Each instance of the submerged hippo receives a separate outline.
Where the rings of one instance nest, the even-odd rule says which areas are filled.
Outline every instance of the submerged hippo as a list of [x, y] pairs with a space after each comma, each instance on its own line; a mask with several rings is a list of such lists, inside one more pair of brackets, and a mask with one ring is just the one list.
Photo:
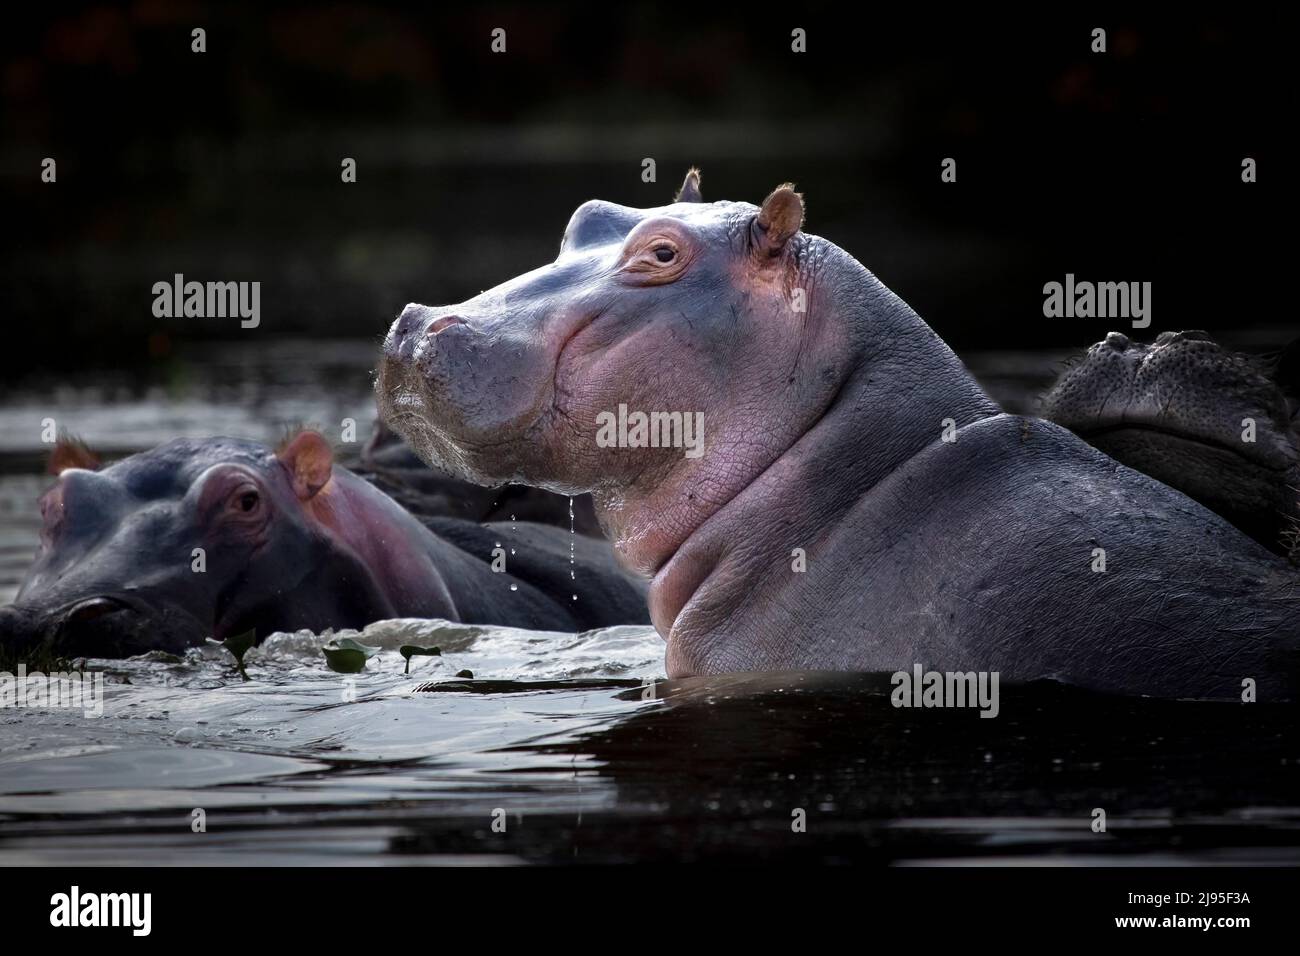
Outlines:
[[[571, 216], [556, 260], [455, 306], [407, 306], [386, 337], [377, 388], [382, 415], [425, 459], [477, 483], [527, 482], [567, 494], [591, 490], [599, 516], [625, 565], [650, 576], [650, 616], [666, 642], [670, 677], [744, 670], [821, 669], [997, 671], [1006, 679], [1052, 678], [1116, 692], [1240, 699], [1245, 681], [1267, 700], [1290, 696], [1300, 628], [1300, 589], [1289, 565], [1186, 496], [1109, 458], [1059, 425], [1001, 413], [951, 351], [909, 307], [845, 251], [803, 230], [803, 198], [786, 184], [762, 203], [702, 202], [694, 170], [673, 204], [647, 210], [589, 201]], [[702, 424], [702, 454], [681, 446], [664, 413]], [[661, 414], [654, 437], [633, 415]]]
[[[616, 567], [607, 544], [552, 527], [508, 522], [488, 526], [452, 518], [416, 519], [377, 489], [335, 463], [325, 438], [306, 430], [275, 451], [255, 442], [226, 438], [173, 441], [102, 468], [84, 447], [63, 441], [50, 459], [59, 480], [40, 500], [44, 522], [40, 549], [13, 606], [0, 609], [0, 643], [19, 652], [48, 641], [60, 653], [113, 658], [158, 649], [173, 650], [252, 631], [258, 640], [277, 630], [357, 628], [388, 617], [422, 617], [567, 631], [646, 621], [643, 585]], [[505, 566], [500, 574], [491, 567], [494, 557]]]
[[372, 435], [359, 456], [359, 473], [413, 514], [457, 517], [479, 522], [512, 520], [554, 525], [596, 538], [602, 535], [589, 494], [571, 497], [521, 485], [510, 485], [487, 488], [467, 482], [426, 466], [400, 437], [381, 422], [376, 422]]
[[1150, 345], [1133, 342], [1124, 334], [1112, 332], [1069, 368], [1043, 398], [1043, 416], [1071, 430], [1112, 457], [1195, 498], [1274, 551], [1300, 560], [1300, 353], [1300, 339], [1275, 355], [1255, 357], [1229, 352], [1202, 331], [1164, 332]]

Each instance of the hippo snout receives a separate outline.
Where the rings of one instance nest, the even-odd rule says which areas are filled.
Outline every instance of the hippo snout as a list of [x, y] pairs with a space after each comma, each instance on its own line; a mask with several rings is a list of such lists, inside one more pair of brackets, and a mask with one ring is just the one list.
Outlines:
[[62, 655], [94, 657], [126, 657], [157, 649], [175, 650], [202, 642], [207, 633], [190, 615], [139, 607], [123, 597], [101, 595], [80, 599], [56, 609], [12, 605], [0, 609], [0, 645], [11, 653], [28, 653], [42, 646]]
[[39, 613], [34, 609], [15, 606], [0, 607], [0, 647], [12, 654], [23, 654], [35, 649], [45, 637], [46, 625]]
[[428, 315], [428, 310], [424, 307], [413, 303], [407, 305], [390, 329], [383, 346], [384, 355], [390, 359], [400, 361], [410, 361]]
[[391, 328], [384, 345], [384, 354], [391, 359], [408, 362], [414, 358], [421, 340], [435, 337], [454, 326], [463, 326], [467, 324], [463, 317], [451, 311], [440, 310], [412, 303], [407, 305]]

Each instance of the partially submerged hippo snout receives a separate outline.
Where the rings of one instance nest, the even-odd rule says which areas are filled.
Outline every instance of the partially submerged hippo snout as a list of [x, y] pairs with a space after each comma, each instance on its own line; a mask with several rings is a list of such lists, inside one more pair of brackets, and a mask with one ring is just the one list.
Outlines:
[[1275, 356], [1260, 357], [1238, 354], [1223, 348], [1203, 331], [1167, 331], [1148, 344], [1131, 341], [1125, 334], [1111, 332], [1068, 369], [1042, 400], [1044, 416], [1068, 428], [1112, 457], [1181, 491], [1232, 521], [1237, 527], [1279, 553], [1297, 553], [1296, 530], [1300, 517], [1300, 340]]
[[[362, 610], [390, 611], [388, 603], [373, 600], [377, 587], [353, 548], [337, 547], [327, 532], [330, 524], [363, 524], [360, 509], [344, 495], [350, 475], [334, 476], [329, 445], [315, 432], [302, 432], [276, 451], [237, 439], [177, 440], [105, 467], [81, 444], [61, 440], [50, 461], [57, 480], [41, 499], [41, 546], [12, 606], [0, 609], [0, 646], [21, 654], [43, 647], [62, 654], [120, 658], [155, 649], [173, 651], [252, 630], [258, 640], [274, 629], [372, 620]], [[396, 550], [395, 535], [387, 535], [388, 550]]]
[[78, 598], [60, 607], [17, 605], [0, 608], [0, 637], [7, 652], [25, 655], [44, 647], [66, 656], [127, 657], [153, 650], [175, 650], [202, 642], [211, 631], [183, 610], [157, 606], [149, 606], [139, 600], [119, 595], [96, 595]]
[[[0, 656], [30, 657], [44, 650], [74, 656], [125, 657], [151, 650], [183, 651], [210, 636], [219, 640], [251, 634], [256, 642], [277, 631], [361, 628], [375, 621], [402, 617], [431, 618], [552, 630], [579, 630], [644, 621], [644, 588], [611, 565], [606, 543], [527, 521], [530, 509], [508, 494], [500, 502], [520, 512], [508, 529], [439, 515], [436, 507], [418, 518], [363, 477], [335, 464], [329, 443], [318, 432], [300, 431], [274, 450], [256, 442], [225, 438], [172, 441], [101, 468], [85, 447], [61, 440], [50, 459], [57, 481], [41, 498], [41, 545], [12, 607], [0, 608]], [[509, 534], [509, 567], [496, 561]]]

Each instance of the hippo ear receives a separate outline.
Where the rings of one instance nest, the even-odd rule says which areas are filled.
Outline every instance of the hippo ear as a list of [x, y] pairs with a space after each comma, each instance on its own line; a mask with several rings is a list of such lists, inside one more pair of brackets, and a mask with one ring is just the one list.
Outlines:
[[787, 183], [778, 187], [765, 199], [759, 212], [751, 222], [751, 243], [759, 256], [771, 258], [779, 255], [787, 243], [801, 228], [804, 218], [804, 206], [802, 194], [795, 192], [792, 184]]
[[277, 453], [277, 457], [290, 474], [294, 490], [300, 500], [308, 500], [318, 493], [331, 479], [333, 454], [330, 445], [320, 433], [313, 431], [302, 431], [286, 443]]
[[691, 167], [686, 175], [682, 185], [673, 202], [684, 203], [703, 203], [703, 199], [700, 187], [702, 177], [699, 168]]
[[101, 464], [100, 458], [88, 448], [84, 442], [73, 436], [61, 433], [50, 456], [47, 468], [49, 473], [56, 476], [69, 469], [97, 470]]

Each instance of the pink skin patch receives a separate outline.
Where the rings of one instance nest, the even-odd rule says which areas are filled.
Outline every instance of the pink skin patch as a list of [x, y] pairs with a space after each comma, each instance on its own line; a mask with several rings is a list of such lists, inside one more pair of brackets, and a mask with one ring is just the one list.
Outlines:
[[354, 553], [397, 612], [406, 615], [419, 607], [421, 615], [440, 616], [455, 620], [460, 617], [446, 585], [425, 546], [423, 528], [398, 506], [364, 482], [345, 471], [336, 471], [317, 492], [301, 503], [304, 515], [341, 547]]
[[443, 316], [433, 321], [426, 332], [426, 337], [434, 337], [454, 325], [462, 325], [466, 324], [463, 319], [457, 316]]

